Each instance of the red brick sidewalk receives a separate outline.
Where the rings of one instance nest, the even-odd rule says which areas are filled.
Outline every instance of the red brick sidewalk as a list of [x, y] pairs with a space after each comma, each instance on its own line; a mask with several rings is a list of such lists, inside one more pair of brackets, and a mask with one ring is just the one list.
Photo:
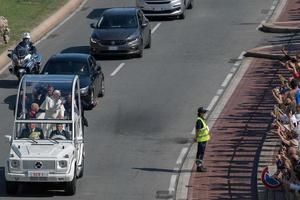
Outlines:
[[219, 117], [212, 129], [213, 136], [208, 146], [205, 158], [205, 163], [209, 170], [207, 173], [201, 173], [193, 172], [190, 181], [189, 186], [188, 199], [192, 200], [195, 199], [214, 199], [218, 200], [233, 199], [257, 199], [257, 166], [261, 148], [267, 132], [270, 128], [272, 121], [270, 114], [273, 108], [275, 102], [271, 93], [271, 89], [279, 84], [277, 74], [286, 73], [279, 68], [276, 68], [273, 61], [261, 60], [256, 59], [251, 65]]

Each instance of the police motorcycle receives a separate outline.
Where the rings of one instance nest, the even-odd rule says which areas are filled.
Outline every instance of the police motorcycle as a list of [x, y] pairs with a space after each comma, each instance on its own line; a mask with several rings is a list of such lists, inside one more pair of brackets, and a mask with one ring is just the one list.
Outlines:
[[7, 56], [11, 59], [12, 63], [12, 64], [9, 69], [10, 73], [16, 75], [19, 81], [21, 79], [24, 74], [39, 74], [40, 69], [40, 65], [42, 58], [41, 54], [35, 53], [30, 53], [29, 48], [27, 45], [22, 45], [18, 44], [14, 50], [7, 50], [10, 52]]

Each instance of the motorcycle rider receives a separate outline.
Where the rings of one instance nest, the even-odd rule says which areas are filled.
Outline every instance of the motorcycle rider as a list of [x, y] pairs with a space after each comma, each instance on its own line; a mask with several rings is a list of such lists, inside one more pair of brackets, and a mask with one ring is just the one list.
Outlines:
[[[38, 73], [40, 69], [40, 65], [41, 57], [37, 52], [37, 50], [36, 48], [31, 41], [31, 38], [30, 33], [26, 32], [25, 31], [22, 35], [22, 41], [20, 42], [19, 43], [13, 51], [14, 52], [18, 52], [18, 49], [26, 49], [27, 52], [33, 56], [34, 54], [34, 58], [32, 59], [36, 60], [37, 68]], [[17, 70], [18, 70], [18, 66], [14, 65], [9, 68], [9, 70], [10, 72], [16, 74]], [[8, 56], [12, 59], [13, 59], [12, 56], [13, 53]]]
[[27, 48], [30, 54], [36, 54], [37, 52], [36, 48], [31, 41], [31, 38], [30, 33], [26, 32], [25, 31], [22, 35], [22, 40], [18, 45], [22, 46], [23, 47]]

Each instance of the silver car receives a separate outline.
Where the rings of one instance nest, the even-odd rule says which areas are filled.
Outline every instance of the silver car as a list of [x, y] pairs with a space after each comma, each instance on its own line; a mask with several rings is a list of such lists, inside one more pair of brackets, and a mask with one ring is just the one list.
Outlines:
[[185, 10], [187, 9], [191, 9], [193, 6], [193, 0], [136, 0], [136, 5], [143, 11], [146, 16], [176, 16], [180, 18], [180, 19], [184, 19], [185, 17]]

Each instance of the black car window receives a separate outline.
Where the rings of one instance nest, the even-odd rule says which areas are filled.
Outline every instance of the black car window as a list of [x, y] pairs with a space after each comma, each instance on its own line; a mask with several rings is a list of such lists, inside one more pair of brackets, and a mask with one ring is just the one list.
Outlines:
[[98, 28], [102, 29], [111, 28], [135, 28], [138, 26], [136, 16], [131, 14], [127, 15], [123, 14], [124, 15], [116, 15], [118, 14], [110, 15], [106, 15], [104, 14], [100, 19], [98, 23]]
[[86, 62], [72, 61], [48, 61], [43, 70], [43, 74], [64, 74], [71, 75], [69, 74], [83, 75], [87, 75], [89, 74], [89, 70]]

